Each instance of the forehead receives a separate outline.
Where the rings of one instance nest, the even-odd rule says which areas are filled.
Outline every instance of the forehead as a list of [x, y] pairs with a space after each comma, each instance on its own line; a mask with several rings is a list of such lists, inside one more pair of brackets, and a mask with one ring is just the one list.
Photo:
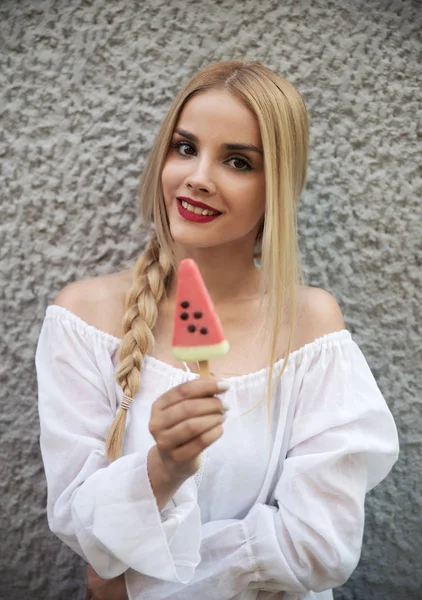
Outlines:
[[261, 146], [261, 137], [257, 119], [253, 112], [236, 96], [226, 90], [213, 90], [199, 93], [192, 97], [183, 108], [177, 123], [177, 127], [194, 134], [201, 140], [202, 137], [222, 143], [239, 142]]

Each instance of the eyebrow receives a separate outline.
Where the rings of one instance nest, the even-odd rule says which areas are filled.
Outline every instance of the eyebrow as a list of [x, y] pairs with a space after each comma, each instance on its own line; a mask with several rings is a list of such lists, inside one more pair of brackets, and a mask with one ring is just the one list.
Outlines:
[[[234, 143], [228, 143], [223, 145], [225, 149], [230, 150], [249, 151], [253, 151], [261, 154], [264, 152], [259, 148], [254, 145], [250, 144]], [[197, 143], [198, 139], [195, 135], [184, 130], [176, 128], [175, 133], [192, 141]]]

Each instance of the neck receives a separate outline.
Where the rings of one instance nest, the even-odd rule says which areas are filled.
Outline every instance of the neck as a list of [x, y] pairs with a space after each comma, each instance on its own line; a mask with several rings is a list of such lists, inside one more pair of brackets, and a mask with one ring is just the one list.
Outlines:
[[[198, 266], [206, 286], [216, 306], [230, 301], [250, 298], [259, 296], [260, 273], [254, 263], [252, 252], [247, 254], [239, 249], [233, 248], [229, 251], [225, 248], [218, 247], [214, 248], [205, 248], [177, 247], [175, 255], [178, 264], [183, 258], [192, 258]], [[175, 297], [177, 281], [173, 281], [169, 291], [169, 298]]]

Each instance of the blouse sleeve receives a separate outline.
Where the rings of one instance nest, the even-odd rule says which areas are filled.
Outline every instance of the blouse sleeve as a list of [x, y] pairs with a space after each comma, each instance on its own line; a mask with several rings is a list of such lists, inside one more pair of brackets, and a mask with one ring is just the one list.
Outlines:
[[[288, 452], [275, 489], [275, 506], [256, 503], [243, 520], [214, 521], [202, 525], [201, 562], [197, 567], [189, 586], [189, 593], [197, 592], [203, 600], [210, 600], [218, 595], [221, 600], [229, 599], [246, 590], [284, 591], [295, 594], [330, 589], [343, 584], [355, 569], [360, 556], [364, 523], [364, 505], [365, 493], [387, 476], [398, 456], [398, 436], [392, 416], [377, 386], [365, 359], [357, 345], [349, 338], [341, 343], [321, 346], [317, 352], [307, 350], [301, 368], [304, 374], [297, 402]], [[132, 597], [142, 597], [142, 588], [155, 593], [155, 597], [164, 597], [174, 600], [183, 600], [183, 587], [156, 581], [127, 572], [128, 589], [133, 591]]]
[[244, 523], [251, 550], [256, 562], [256, 584], [267, 582], [263, 589], [304, 590], [319, 591], [344, 584], [355, 568], [360, 557], [364, 525], [364, 508], [365, 494], [387, 476], [398, 457], [398, 437], [395, 423], [365, 359], [356, 343], [350, 337], [341, 343], [321, 346], [319, 352], [305, 356], [306, 370], [298, 397], [288, 452], [275, 492], [276, 507], [255, 506]]
[[85, 335], [84, 329], [64, 320], [46, 317], [39, 339], [36, 356], [39, 395], [40, 441], [48, 488], [47, 515], [50, 528], [63, 541], [90, 563], [99, 575], [106, 578], [117, 576], [129, 568], [153, 577], [183, 582], [191, 577], [192, 569], [199, 563], [200, 517], [196, 499], [196, 487], [192, 479], [186, 481], [175, 494], [172, 508], [166, 511], [166, 519], [160, 514], [151, 488], [147, 471], [147, 454], [135, 453], [124, 456], [109, 465], [105, 457], [105, 439], [116, 410], [116, 395], [114, 378], [109, 381], [102, 375], [101, 368], [106, 364], [110, 367], [111, 353], [105, 342]]

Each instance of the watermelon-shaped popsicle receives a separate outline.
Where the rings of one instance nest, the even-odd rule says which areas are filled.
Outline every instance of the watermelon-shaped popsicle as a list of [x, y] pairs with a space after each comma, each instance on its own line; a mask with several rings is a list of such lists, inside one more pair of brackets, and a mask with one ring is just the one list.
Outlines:
[[176, 305], [173, 341], [172, 345], [175, 358], [182, 361], [196, 361], [200, 362], [225, 355], [229, 349], [229, 344], [225, 339], [223, 329], [197, 265], [192, 259], [185, 259], [180, 262], [178, 270], [178, 282], [176, 298]]

